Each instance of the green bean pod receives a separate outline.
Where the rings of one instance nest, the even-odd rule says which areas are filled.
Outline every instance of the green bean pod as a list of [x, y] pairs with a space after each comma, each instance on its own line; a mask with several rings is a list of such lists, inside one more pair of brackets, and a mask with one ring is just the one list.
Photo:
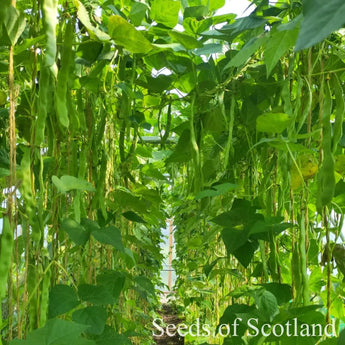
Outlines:
[[44, 326], [47, 320], [48, 309], [49, 303], [49, 290], [50, 286], [51, 272], [50, 267], [45, 274], [43, 278], [41, 291], [40, 302], [40, 327]]
[[55, 60], [56, 58], [56, 36], [57, 14], [57, 8], [58, 0], [44, 0], [42, 8], [44, 27], [46, 38], [46, 46], [45, 53], [42, 59], [40, 69], [38, 104], [38, 116], [36, 121], [35, 136], [35, 145], [40, 146], [44, 138], [45, 126], [49, 104], [54, 103], [50, 97], [51, 76], [56, 74], [57, 69]]
[[71, 65], [73, 53], [72, 47], [73, 41], [74, 31], [73, 26], [73, 22], [70, 20], [66, 25], [65, 33], [64, 38], [64, 44], [62, 50], [61, 63], [61, 67], [58, 73], [57, 79], [56, 90], [56, 96], [55, 100], [56, 112], [59, 123], [64, 127], [68, 127], [69, 125], [68, 109], [67, 104], [67, 93], [69, 76]]
[[[14, 241], [13, 234], [13, 230], [10, 224], [8, 216], [3, 218], [3, 225], [1, 238], [0, 253], [0, 331], [2, 327], [2, 312], [1, 303], [3, 299], [6, 295], [8, 276], [10, 271], [13, 246]], [[1, 337], [0, 335], [0, 345], [2, 344]]]
[[345, 108], [345, 104], [343, 92], [342, 87], [337, 76], [335, 74], [331, 80], [331, 81], [334, 92], [336, 103], [335, 119], [334, 124], [333, 130], [332, 145], [332, 153], [335, 154], [339, 142], [342, 136], [342, 127], [344, 118]]
[[331, 201], [333, 197], [335, 188], [334, 161], [332, 150], [332, 144], [331, 125], [330, 118], [332, 107], [332, 102], [330, 90], [329, 83], [327, 82], [325, 87], [322, 119], [323, 141], [322, 139], [323, 159], [322, 164], [319, 175], [318, 184], [318, 194], [317, 207], [319, 212], [321, 212], [323, 206], [328, 205]]
[[42, 66], [40, 72], [39, 84], [38, 103], [38, 114], [35, 125], [35, 145], [40, 146], [44, 139], [44, 135], [46, 123], [48, 108], [49, 90], [49, 86], [51, 79], [51, 74], [49, 68]]
[[284, 112], [291, 116], [293, 115], [293, 108], [291, 100], [290, 89], [290, 84], [289, 80], [286, 80], [282, 88], [281, 95], [282, 98], [284, 102]]
[[30, 330], [36, 329], [38, 326], [38, 311], [39, 313], [38, 304], [38, 294], [36, 290], [35, 290], [37, 286], [36, 285], [38, 281], [39, 276], [37, 268], [33, 263], [32, 263], [28, 265], [27, 283], [29, 298], [32, 297], [29, 301], [29, 326]]
[[43, 12], [43, 18], [45, 30], [47, 41], [45, 55], [45, 66], [49, 66], [55, 75], [56, 69], [56, 61], [55, 63], [56, 55], [56, 36], [57, 14], [57, 10], [58, 0], [43, 0], [43, 4], [42, 8]]
[[21, 186], [20, 191], [22, 196], [25, 201], [25, 210], [28, 217], [30, 226], [32, 230], [31, 237], [34, 241], [39, 242], [41, 238], [41, 230], [39, 225], [37, 221], [36, 206], [36, 201], [33, 195], [32, 190], [33, 190], [31, 177], [32, 175], [31, 170], [31, 166], [30, 151], [28, 148], [24, 153], [21, 163]]
[[4, 298], [6, 294], [6, 290], [8, 275], [10, 270], [12, 254], [14, 240], [13, 235], [13, 230], [10, 224], [9, 219], [6, 215], [3, 219], [3, 225], [1, 238], [0, 265], [0, 302]]

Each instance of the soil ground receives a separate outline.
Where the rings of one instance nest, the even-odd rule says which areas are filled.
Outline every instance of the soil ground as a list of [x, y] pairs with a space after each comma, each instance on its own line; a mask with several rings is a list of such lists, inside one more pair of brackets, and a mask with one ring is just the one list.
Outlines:
[[[182, 323], [182, 321], [177, 314], [177, 311], [173, 307], [168, 304], [163, 304], [161, 309], [159, 312], [160, 315], [166, 325], [173, 324], [177, 326], [178, 324]], [[183, 345], [184, 343], [184, 338], [180, 336], [176, 332], [176, 336], [172, 337], [168, 336], [165, 332], [162, 336], [154, 336], [154, 339], [157, 345]]]

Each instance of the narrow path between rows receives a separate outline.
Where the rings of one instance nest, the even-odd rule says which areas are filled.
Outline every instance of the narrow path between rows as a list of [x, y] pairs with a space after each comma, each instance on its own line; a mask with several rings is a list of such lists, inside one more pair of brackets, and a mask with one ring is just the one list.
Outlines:
[[[169, 325], [171, 324], [176, 325], [176, 329], [178, 325], [178, 324], [182, 323], [182, 321], [179, 317], [177, 313], [177, 310], [168, 304], [163, 304], [161, 309], [159, 312], [160, 315], [162, 320], [163, 320], [165, 325]], [[184, 343], [184, 338], [182, 337], [176, 332], [176, 335], [172, 337], [168, 336], [165, 332], [162, 336], [154, 336], [154, 339], [157, 345], [183, 345]]]

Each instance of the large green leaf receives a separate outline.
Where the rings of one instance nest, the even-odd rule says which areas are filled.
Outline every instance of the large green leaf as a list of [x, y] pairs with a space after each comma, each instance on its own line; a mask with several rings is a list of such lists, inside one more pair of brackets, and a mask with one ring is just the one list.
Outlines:
[[53, 183], [60, 192], [65, 193], [71, 190], [76, 190], [94, 192], [95, 190], [91, 183], [76, 177], [68, 175], [65, 175], [60, 178], [59, 179], [56, 175], [52, 176], [52, 181]]
[[122, 273], [116, 271], [108, 270], [104, 272], [97, 276], [97, 284], [106, 287], [111, 293], [115, 300], [116, 302], [120, 296], [122, 290], [124, 286], [126, 280], [126, 276]]
[[116, 249], [123, 252], [124, 248], [122, 242], [121, 233], [119, 229], [113, 226], [108, 227], [100, 229], [92, 232], [92, 236], [98, 241], [101, 243], [111, 245]]
[[248, 240], [241, 246], [234, 251], [233, 254], [239, 262], [240, 264], [246, 268], [248, 267], [252, 260], [254, 256], [256, 250], [258, 249], [259, 245], [257, 241], [255, 240]]
[[264, 283], [266, 284], [261, 284], [266, 290], [270, 292], [274, 295], [276, 299], [278, 304], [281, 305], [289, 302], [292, 298], [292, 290], [291, 286], [287, 284], [275, 283]]
[[144, 219], [134, 212], [132, 211], [126, 211], [128, 212], [124, 212], [122, 215], [127, 219], [134, 222], [141, 223], [145, 224], [147, 222]]
[[148, 53], [153, 47], [150, 42], [146, 39], [142, 33], [136, 30], [134, 26], [129, 23], [123, 18], [117, 15], [114, 15], [109, 18], [108, 26], [110, 35], [112, 39], [114, 39], [115, 43], [123, 47], [129, 51], [133, 53]]
[[209, 10], [212, 11], [222, 8], [225, 4], [225, 0], [209, 0], [208, 2], [209, 6]]
[[134, 344], [129, 340], [129, 338], [123, 334], [120, 334], [114, 330], [106, 326], [105, 330], [103, 334], [97, 338], [97, 345], [108, 345], [112, 344], [125, 345], [130, 345]]
[[203, 47], [203, 44], [197, 40], [195, 38], [184, 33], [179, 32], [175, 31], [170, 31], [169, 34], [174, 40], [180, 43], [187, 49], [192, 49], [199, 48]]
[[266, 19], [258, 17], [252, 15], [245, 17], [236, 19], [236, 21], [235, 22], [228, 25], [223, 26], [221, 29], [217, 29], [221, 32], [227, 33], [231, 35], [234, 37], [240, 33], [244, 31], [254, 29], [264, 25], [266, 23]]
[[336, 262], [338, 271], [340, 271], [343, 275], [345, 278], [345, 246], [342, 244], [335, 244], [334, 248], [332, 253], [335, 261]]
[[193, 18], [201, 19], [207, 16], [208, 12], [208, 8], [205, 6], [192, 6], [190, 7], [186, 7], [184, 11], [184, 18], [192, 17]]
[[275, 296], [270, 292], [266, 290], [264, 291], [259, 293], [259, 295], [256, 299], [256, 301], [260, 314], [262, 314], [267, 321], [272, 321], [273, 317], [279, 313], [279, 310], [277, 301]]
[[191, 152], [190, 136], [190, 132], [188, 128], [182, 132], [182, 133], [176, 146], [174, 151], [172, 153], [166, 160], [167, 163], [178, 162], [186, 162], [190, 160]]
[[51, 290], [49, 294], [49, 309], [48, 314], [51, 319], [57, 316], [68, 312], [75, 308], [80, 303], [77, 296], [76, 292], [71, 286], [59, 284], [54, 286]]
[[132, 23], [136, 26], [139, 26], [144, 18], [147, 10], [148, 8], [146, 4], [139, 2], [134, 2], [130, 9], [129, 18], [130, 18]]
[[89, 232], [85, 230], [85, 228], [74, 220], [72, 219], [64, 219], [61, 224], [61, 229], [67, 233], [73, 242], [77, 244], [82, 246], [85, 245], [88, 240], [90, 236]]
[[3, 8], [0, 12], [0, 25], [3, 29], [2, 31], [3, 37], [1, 37], [1, 29], [0, 32], [0, 41], [2, 41], [2, 44], [15, 45], [17, 41], [23, 32], [26, 26], [26, 21], [24, 15], [17, 10], [17, 9], [12, 6], [7, 6], [4, 4], [2, 4]]
[[239, 262], [245, 267], [247, 267], [253, 258], [254, 254], [258, 247], [258, 243], [257, 240], [253, 240], [249, 239], [246, 231], [242, 230], [228, 229], [224, 229], [222, 232], [222, 238], [226, 248], [228, 255], [233, 254]]
[[222, 7], [225, 5], [225, 0], [188, 0], [187, 2], [189, 6], [200, 6], [200, 5], [208, 7], [210, 11], [213, 11]]
[[[75, 323], [75, 322], [58, 319], [50, 319], [43, 328], [36, 329], [27, 336], [26, 340], [12, 340], [9, 345], [68, 345], [76, 343], [83, 344], [83, 342], [80, 343], [79, 342], [81, 333], [85, 331], [88, 326]], [[90, 345], [93, 343], [89, 343]]]
[[269, 39], [267, 41], [266, 47], [264, 53], [264, 61], [266, 65], [267, 73], [267, 78], [269, 76], [281, 57], [286, 53], [289, 48], [293, 47], [296, 41], [298, 32], [297, 28], [292, 30], [280, 31], [271, 31]]
[[223, 53], [223, 47], [221, 44], [213, 43], [207, 43], [209, 44], [205, 44], [203, 47], [195, 49], [193, 52], [196, 55], [203, 55], [218, 54]]
[[75, 311], [72, 316], [73, 320], [74, 321], [80, 324], [86, 325], [90, 326], [84, 331], [89, 334], [98, 335], [102, 334], [104, 329], [107, 317], [107, 312], [103, 307], [95, 306], [91, 306]]
[[257, 117], [256, 121], [256, 125], [257, 131], [261, 132], [272, 133], [280, 133], [284, 131], [288, 126], [291, 122], [291, 119], [288, 114], [282, 113], [266, 113]]
[[173, 28], [178, 22], [178, 15], [180, 8], [180, 1], [168, 0], [153, 0], [151, 4], [151, 8], [150, 17], [158, 23], [163, 24], [168, 27]]
[[247, 43], [242, 48], [230, 61], [225, 67], [224, 69], [226, 69], [232, 67], [239, 67], [245, 63], [246, 63], [249, 58], [261, 47], [266, 40], [265, 36], [258, 38], [254, 38]]
[[330, 0], [326, 1], [322, 0], [303, 0], [303, 19], [295, 48], [297, 51], [303, 49], [311, 47], [324, 39], [334, 31], [342, 27], [345, 23], [345, 2], [342, 0]]
[[237, 330], [237, 335], [239, 336], [243, 335], [248, 327], [247, 322], [250, 318], [254, 318], [258, 316], [256, 307], [252, 305], [242, 304], [232, 304], [226, 308], [224, 312], [219, 321], [219, 324], [224, 324], [233, 325], [236, 318], [238, 318], [237, 322], [238, 322], [239, 326]]
[[78, 286], [78, 294], [81, 300], [89, 302], [98, 305], [105, 305], [112, 304], [114, 303], [114, 299], [113, 297], [107, 288], [101, 285], [82, 284]]
[[91, 37], [92, 38], [96, 38], [103, 41], [107, 41], [111, 39], [109, 35], [93, 25], [90, 20], [89, 15], [86, 9], [82, 3], [78, 0], [74, 0], [74, 5], [76, 6], [78, 19], [81, 21], [88, 31]]
[[325, 340], [320, 342], [320, 343], [317, 344], [319, 345], [337, 345], [338, 339], [336, 338], [329, 338]]
[[151, 280], [144, 276], [139, 276], [134, 279], [141, 291], [145, 292], [146, 293], [144, 294], [155, 295], [155, 288]]

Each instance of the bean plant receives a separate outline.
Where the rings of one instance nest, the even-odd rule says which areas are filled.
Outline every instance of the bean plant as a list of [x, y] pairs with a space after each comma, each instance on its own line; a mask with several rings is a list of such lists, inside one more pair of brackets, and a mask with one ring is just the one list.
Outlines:
[[[173, 218], [176, 255], [173, 265], [177, 275], [173, 302], [188, 325], [198, 319], [216, 330], [221, 324], [231, 325], [237, 317], [241, 319], [237, 334], [228, 337], [212, 334], [185, 337], [185, 344], [261, 345], [266, 344], [344, 345], [345, 252], [344, 237], [345, 184], [344, 83], [345, 78], [344, 25], [345, 7], [342, 0], [317, 1], [307, 0], [252, 0], [246, 17], [218, 11], [226, 4], [224, 0], [2, 0], [0, 11], [0, 196], [0, 345], [76, 344], [80, 345], [133, 344], [153, 344], [152, 323], [160, 306], [160, 294], [168, 288], [160, 281], [163, 258], [160, 248], [162, 227]], [[300, 324], [335, 324], [336, 334], [296, 337], [267, 335], [253, 336], [245, 323], [252, 316], [261, 324], [273, 325], [294, 320]]]

